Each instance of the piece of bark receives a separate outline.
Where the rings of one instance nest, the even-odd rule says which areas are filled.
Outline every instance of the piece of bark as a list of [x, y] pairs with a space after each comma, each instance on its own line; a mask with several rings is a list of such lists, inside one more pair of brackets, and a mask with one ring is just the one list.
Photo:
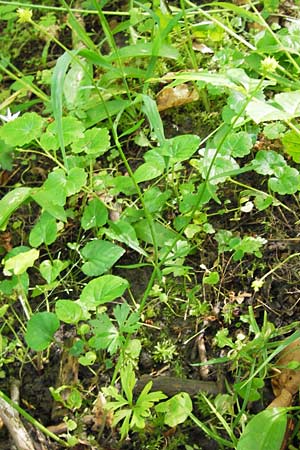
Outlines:
[[168, 396], [172, 396], [177, 394], [180, 392], [185, 392], [192, 396], [197, 395], [200, 391], [215, 395], [223, 391], [223, 387], [216, 382], [210, 381], [204, 381], [194, 380], [168, 376], [153, 377], [145, 375], [138, 380], [134, 389], [135, 394], [139, 395], [146, 384], [150, 381], [152, 381], [152, 386], [151, 391], [161, 391]]

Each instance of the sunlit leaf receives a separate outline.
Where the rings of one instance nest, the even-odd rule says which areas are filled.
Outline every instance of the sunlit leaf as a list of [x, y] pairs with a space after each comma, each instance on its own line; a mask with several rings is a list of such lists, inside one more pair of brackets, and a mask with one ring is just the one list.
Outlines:
[[12, 274], [16, 275], [20, 275], [24, 273], [29, 267], [32, 267], [39, 256], [39, 251], [35, 249], [33, 249], [20, 253], [17, 255], [9, 258], [5, 260], [4, 267], [4, 274], [8, 276], [12, 275]]
[[0, 137], [8, 144], [12, 146], [23, 146], [40, 137], [44, 121], [40, 115], [34, 112], [28, 112], [22, 116], [15, 119], [3, 125], [0, 129]]

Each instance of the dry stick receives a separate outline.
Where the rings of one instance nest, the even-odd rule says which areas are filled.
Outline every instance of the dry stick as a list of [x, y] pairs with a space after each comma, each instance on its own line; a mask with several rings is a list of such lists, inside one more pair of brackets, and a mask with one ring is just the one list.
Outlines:
[[18, 412], [4, 399], [0, 396], [0, 416], [7, 428], [18, 450], [35, 450], [31, 440], [28, 433], [20, 419]]
[[192, 396], [197, 394], [202, 391], [211, 394], [216, 395], [222, 391], [222, 387], [219, 386], [217, 382], [211, 381], [203, 381], [188, 379], [184, 379], [176, 377], [168, 376], [150, 377], [152, 376], [143, 375], [138, 381], [134, 389], [135, 394], [139, 395], [146, 384], [150, 381], [152, 381], [152, 386], [151, 391], [161, 391], [168, 396], [172, 396], [177, 394], [180, 392], [186, 392]]

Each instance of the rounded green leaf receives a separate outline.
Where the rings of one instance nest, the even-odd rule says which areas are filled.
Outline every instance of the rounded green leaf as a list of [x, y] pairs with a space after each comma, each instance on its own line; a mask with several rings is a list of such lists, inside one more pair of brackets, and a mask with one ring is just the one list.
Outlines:
[[44, 121], [38, 114], [34, 112], [29, 112], [31, 113], [26, 113], [22, 116], [17, 118], [16, 119], [5, 124], [1, 129], [0, 135], [3, 140], [8, 144], [12, 146], [22, 146], [29, 143], [33, 140], [40, 137]]
[[155, 407], [156, 411], [165, 413], [164, 422], [171, 427], [177, 426], [179, 424], [184, 422], [188, 417], [192, 411], [193, 407], [191, 399], [188, 393], [182, 392], [177, 394], [170, 399], [165, 402], [161, 403]]
[[124, 291], [128, 288], [129, 284], [127, 280], [123, 278], [117, 276], [111, 275], [104, 275], [89, 282], [85, 287], [82, 292], [80, 296], [80, 300], [86, 308], [90, 309], [94, 309], [99, 305], [109, 302], [123, 295]]
[[71, 300], [57, 300], [56, 304], [55, 305], [55, 311], [58, 318], [60, 320], [63, 322], [70, 324], [74, 324], [78, 323], [82, 316], [82, 310], [79, 304]]
[[40, 312], [33, 315], [28, 322], [27, 326], [27, 330], [25, 336], [25, 341], [29, 347], [36, 351], [41, 351], [47, 348], [51, 343], [53, 339], [54, 334], [58, 329], [60, 324], [58, 319], [54, 313], [48, 312]]
[[282, 195], [289, 194], [294, 194], [299, 190], [300, 186], [300, 176], [298, 170], [294, 168], [290, 167], [286, 165], [283, 169], [281, 173], [278, 177], [273, 177], [269, 179], [269, 186], [273, 191], [278, 193]]

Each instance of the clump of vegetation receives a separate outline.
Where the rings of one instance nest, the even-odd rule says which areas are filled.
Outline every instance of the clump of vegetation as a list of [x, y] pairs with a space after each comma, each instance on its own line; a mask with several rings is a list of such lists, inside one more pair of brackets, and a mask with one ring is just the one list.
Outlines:
[[[78, 1], [54, 5], [47, 1], [34, 4], [0, 1], [1, 38], [0, 151], [0, 252], [2, 268], [0, 283], [0, 415], [18, 449], [20, 432], [31, 449], [35, 444], [16, 412], [46, 435], [48, 448], [163, 448], [205, 449], [212, 439], [219, 448], [274, 450], [299, 443], [297, 432], [285, 435], [290, 403], [266, 410], [277, 355], [299, 338], [298, 323], [299, 210], [300, 25], [299, 4], [274, 1], [218, 3], [197, 5], [189, 0], [141, 2]], [[10, 391], [12, 377], [21, 385], [21, 403]], [[288, 370], [299, 371], [299, 361], [289, 361]], [[38, 388], [50, 399], [42, 406]], [[36, 382], [26, 389], [26, 378]], [[16, 414], [14, 425], [10, 424], [9, 415]], [[172, 391], [163, 381], [172, 380]]]

